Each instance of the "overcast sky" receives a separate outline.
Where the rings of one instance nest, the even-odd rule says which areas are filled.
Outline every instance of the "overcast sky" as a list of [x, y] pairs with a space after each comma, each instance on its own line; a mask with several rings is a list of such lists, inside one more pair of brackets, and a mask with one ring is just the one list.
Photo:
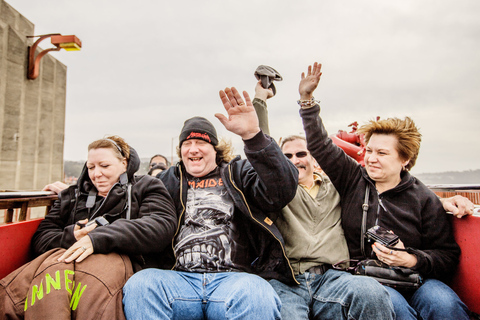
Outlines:
[[253, 95], [256, 81], [253, 74], [257, 66], [263, 64], [272, 66], [282, 74], [284, 81], [276, 83], [277, 95], [269, 101], [270, 130], [274, 138], [303, 132], [297, 104], [300, 73], [316, 60], [323, 64], [323, 76], [314, 97], [321, 100], [322, 116], [331, 135], [356, 120], [361, 124], [378, 116], [382, 118], [410, 116], [415, 120], [423, 135], [419, 158], [412, 172], [419, 173], [480, 169], [479, 127], [480, 105], [480, 1], [476, 0], [359, 0], [234, 1], [92, 0], [73, 1], [57, 0], [7, 0], [7, 2], [34, 24], [36, 34], [57, 33], [78, 35], [84, 45], [79, 52], [56, 52], [51, 54], [67, 66], [67, 104], [64, 156], [66, 160], [86, 160], [86, 147], [92, 141], [109, 134], [118, 134], [137, 149], [141, 157], [149, 157], [156, 153], [171, 154], [184, 120], [197, 115], [207, 117], [217, 128], [219, 135], [231, 139], [239, 154], [243, 147], [241, 139], [225, 130], [213, 114], [224, 111], [218, 95], [219, 90], [232, 85]]

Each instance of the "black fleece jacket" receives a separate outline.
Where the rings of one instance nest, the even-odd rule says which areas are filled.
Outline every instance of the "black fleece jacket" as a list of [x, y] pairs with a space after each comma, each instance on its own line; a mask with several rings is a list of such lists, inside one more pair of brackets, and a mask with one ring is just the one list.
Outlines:
[[[327, 132], [319, 115], [320, 107], [317, 105], [311, 108], [300, 110], [307, 139], [307, 147], [320, 166], [329, 177], [341, 196], [342, 218], [342, 224], [348, 245], [351, 258], [362, 257], [360, 243], [361, 239], [362, 209], [367, 184], [370, 185], [369, 207], [367, 215], [367, 229], [377, 224], [391, 230], [398, 236], [407, 248], [412, 248], [410, 252], [416, 255], [418, 262], [414, 268], [428, 278], [435, 278], [443, 280], [453, 273], [458, 263], [460, 249], [455, 241], [448, 218], [438, 197], [421, 182], [407, 172], [402, 172], [401, 181], [396, 187], [379, 194], [376, 190], [374, 181], [370, 179], [365, 169], [336, 146], [328, 136]], [[372, 250], [369, 244], [365, 242], [366, 256], [372, 256]]]
[[94, 253], [107, 253], [114, 252], [126, 254], [133, 258], [135, 269], [159, 266], [163, 258], [159, 253], [170, 243], [177, 226], [177, 221], [173, 202], [163, 183], [154, 177], [146, 176], [133, 176], [139, 167], [140, 160], [135, 150], [131, 147], [131, 154], [125, 175], [132, 184], [131, 199], [131, 215], [130, 220], [125, 219], [127, 210], [127, 189], [125, 176], [112, 188], [104, 199], [97, 195], [97, 205], [90, 210], [86, 208], [89, 191], [94, 188], [85, 165], [77, 184], [61, 192], [59, 198], [39, 226], [32, 240], [32, 245], [35, 255], [39, 255], [51, 249], [60, 247], [68, 248], [76, 242], [73, 231], [76, 222], [83, 219], [104, 216], [111, 224], [96, 228], [88, 234], [92, 241]]

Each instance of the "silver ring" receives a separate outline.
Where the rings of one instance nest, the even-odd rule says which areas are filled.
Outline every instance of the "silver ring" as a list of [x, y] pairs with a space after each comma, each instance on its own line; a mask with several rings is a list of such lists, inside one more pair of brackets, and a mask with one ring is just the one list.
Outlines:
[[88, 249], [84, 246], [81, 247], [81, 248], [83, 251], [84, 252]]

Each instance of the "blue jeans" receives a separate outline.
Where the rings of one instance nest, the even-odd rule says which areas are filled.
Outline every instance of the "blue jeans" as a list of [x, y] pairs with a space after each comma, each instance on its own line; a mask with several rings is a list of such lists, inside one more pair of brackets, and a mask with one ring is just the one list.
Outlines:
[[393, 288], [386, 287], [390, 294], [396, 315], [397, 320], [412, 319], [436, 319], [434, 320], [442, 319], [469, 320], [468, 309], [452, 289], [441, 281], [433, 279], [427, 279], [421, 287], [412, 295], [403, 295]]
[[307, 273], [295, 276], [300, 285], [290, 286], [276, 280], [269, 280], [272, 286], [278, 294], [282, 302], [281, 314], [283, 319], [389, 319], [394, 319], [394, 313], [390, 296], [383, 286], [374, 279], [363, 276], [354, 276], [346, 272], [331, 269], [322, 275]]
[[156, 269], [145, 269], [135, 274], [128, 280], [123, 289], [123, 301], [125, 314], [127, 319], [259, 319], [280, 319], [280, 313], [281, 303], [279, 298], [268, 282], [253, 274], [237, 272], [207, 273], [180, 272], [176, 271]]

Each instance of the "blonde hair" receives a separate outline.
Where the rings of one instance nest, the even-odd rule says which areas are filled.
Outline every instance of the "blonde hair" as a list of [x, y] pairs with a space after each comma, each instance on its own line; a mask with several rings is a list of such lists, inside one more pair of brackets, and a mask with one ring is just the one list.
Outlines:
[[[216, 146], [213, 146], [215, 151], [216, 151], [216, 164], [218, 165], [223, 162], [227, 162], [227, 163], [234, 159], [233, 148], [231, 141], [228, 141], [222, 138], [221, 138]], [[178, 158], [182, 159], [181, 151], [181, 147], [177, 146], [176, 150]]]
[[405, 119], [394, 118], [390, 118], [383, 120], [371, 120], [365, 125], [359, 128], [357, 132], [365, 134], [365, 142], [368, 143], [373, 134], [379, 134], [392, 135], [397, 138], [397, 142], [396, 149], [401, 159], [405, 161], [409, 160], [408, 164], [405, 166], [405, 170], [409, 170], [414, 166], [419, 153], [421, 139], [421, 135], [413, 120], [409, 117], [405, 117]]
[[116, 157], [120, 160], [126, 159], [128, 163], [130, 155], [130, 146], [126, 143], [124, 139], [118, 136], [114, 135], [115, 136], [109, 136], [105, 138], [97, 140], [89, 144], [88, 150], [104, 148], [113, 150]]

